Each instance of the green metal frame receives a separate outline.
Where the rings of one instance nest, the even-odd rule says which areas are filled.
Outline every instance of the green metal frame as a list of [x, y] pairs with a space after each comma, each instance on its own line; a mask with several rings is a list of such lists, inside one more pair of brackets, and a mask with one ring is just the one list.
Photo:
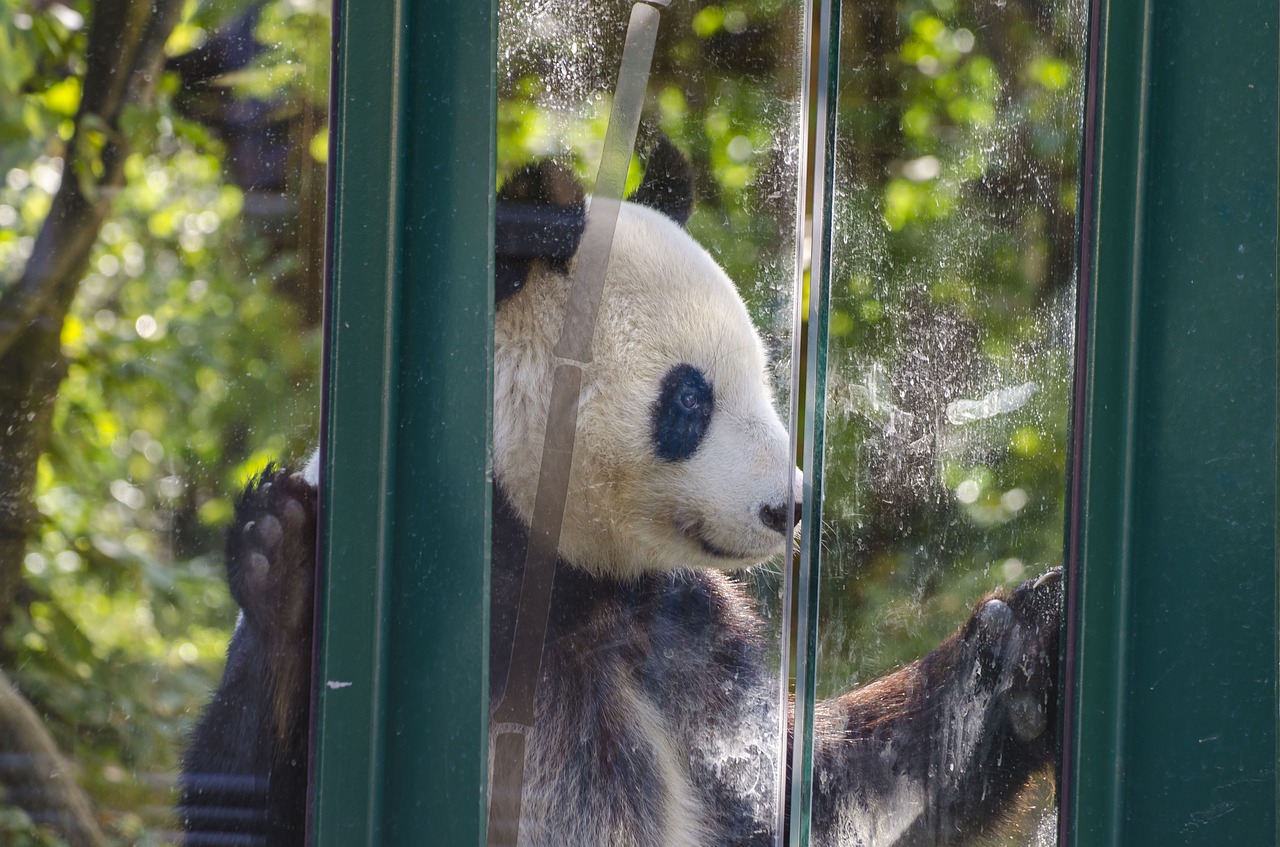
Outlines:
[[1065, 825], [1073, 845], [1272, 844], [1276, 842], [1277, 682], [1277, 416], [1277, 227], [1280, 19], [1274, 0], [1130, 2], [1100, 2], [1094, 17], [1098, 46], [1086, 136], [1095, 145], [1086, 177], [1083, 277], [1089, 293], [1082, 376], [1086, 400], [1076, 421], [1081, 444], [1073, 480], [1077, 501], [1069, 558], [1078, 567], [1068, 595], [1073, 693], [1067, 704], [1068, 781], [1062, 785]]
[[[1076, 844], [1276, 844], [1277, 677], [1276, 436], [1277, 133], [1280, 23], [1273, 0], [1122, 2], [1099, 3], [1092, 166], [1084, 185], [1085, 247], [1082, 274], [1090, 293], [1081, 349], [1085, 352], [1073, 523], [1067, 746], [1069, 769], [1061, 789], [1067, 835]], [[324, 451], [326, 504], [313, 829], [317, 845], [479, 844], [484, 840], [488, 633], [487, 594], [496, 3], [341, 0], [336, 19], [331, 278]]]
[[831, 250], [835, 188], [835, 149], [840, 78], [838, 49], [841, 25], [841, 0], [819, 0], [815, 130], [810, 287], [804, 405], [804, 501], [802, 515], [800, 566], [795, 591], [797, 609], [795, 631], [793, 738], [790, 772], [793, 776], [787, 798], [789, 817], [788, 844], [805, 845], [809, 843], [813, 788], [812, 780], [822, 553], [826, 437], [825, 433], [831, 278]]
[[483, 842], [487, 757], [488, 590], [491, 367], [496, 4], [445, 0], [342, 0], [335, 17], [331, 283], [323, 449], [326, 503], [312, 841], [321, 845], [478, 844]]

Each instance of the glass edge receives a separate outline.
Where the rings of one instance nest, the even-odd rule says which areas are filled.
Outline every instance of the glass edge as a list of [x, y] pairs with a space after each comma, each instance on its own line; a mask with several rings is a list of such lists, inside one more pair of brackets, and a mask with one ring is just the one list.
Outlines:
[[797, 582], [796, 660], [789, 843], [795, 847], [809, 844], [812, 791], [812, 766], [819, 579], [821, 565], [824, 429], [830, 266], [828, 245], [831, 232], [834, 162], [831, 154], [836, 128], [835, 110], [839, 80], [838, 51], [840, 20], [840, 0], [820, 0], [817, 96], [817, 130], [815, 134], [813, 210], [811, 244], [808, 361], [805, 403], [804, 488], [799, 576]]

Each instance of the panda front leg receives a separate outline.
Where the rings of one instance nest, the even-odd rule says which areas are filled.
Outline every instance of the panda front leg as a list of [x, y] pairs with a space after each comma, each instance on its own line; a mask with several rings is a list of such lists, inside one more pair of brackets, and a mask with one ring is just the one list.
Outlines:
[[227, 541], [226, 560], [229, 587], [242, 612], [230, 644], [223, 679], [196, 726], [181, 768], [179, 811], [188, 846], [229, 843], [228, 835], [237, 843], [279, 846], [304, 843], [310, 693], [307, 681], [310, 672], [316, 540], [316, 489], [300, 475], [270, 466], [241, 494]]
[[926, 657], [863, 688], [818, 706], [815, 726], [813, 825], [816, 844], [855, 844], [863, 847], [961, 845], [1000, 827], [1031, 777], [1049, 768], [1055, 759], [1059, 636], [1062, 594], [1061, 570], [1055, 569], [1008, 592], [985, 597], [964, 627]]

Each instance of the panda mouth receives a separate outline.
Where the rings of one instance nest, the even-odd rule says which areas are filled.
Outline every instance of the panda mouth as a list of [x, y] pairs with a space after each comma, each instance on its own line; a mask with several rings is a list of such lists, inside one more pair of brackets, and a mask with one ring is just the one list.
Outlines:
[[685, 537], [700, 548], [702, 552], [714, 558], [736, 561], [751, 561], [760, 557], [728, 550], [709, 540], [706, 536], [704, 522], [700, 519], [684, 519], [677, 517], [675, 521], [677, 530]]
[[714, 557], [728, 559], [738, 559], [751, 558], [742, 555], [730, 552], [711, 543], [701, 536], [698, 536], [694, 538], [704, 552]]

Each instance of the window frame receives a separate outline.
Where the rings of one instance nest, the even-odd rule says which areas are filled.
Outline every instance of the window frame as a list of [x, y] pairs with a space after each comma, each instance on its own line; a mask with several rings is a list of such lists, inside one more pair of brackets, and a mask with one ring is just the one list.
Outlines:
[[488, 591], [494, 204], [496, 3], [343, 0], [335, 5], [325, 382], [322, 416], [322, 550], [313, 764], [312, 844], [418, 845], [426, 831], [440, 844], [482, 843], [487, 779]]
[[[1229, 8], [1201, 8], [1191, 0], [1139, 4], [1096, 0], [1092, 11], [1081, 239], [1082, 302], [1067, 541], [1068, 589], [1062, 844], [1264, 843], [1277, 837], [1276, 320], [1280, 11], [1266, 0], [1228, 0]], [[483, 844], [488, 741], [488, 592], [495, 133], [496, 2], [338, 0], [336, 4], [322, 459], [324, 579], [320, 587], [311, 827], [315, 845], [418, 844], [424, 832], [442, 844]], [[1204, 509], [1203, 493], [1223, 490], [1223, 463], [1241, 494], [1238, 509]], [[1249, 562], [1247, 589], [1208, 563]]]
[[[1264, 0], [1237, 0], [1211, 10], [1188, 0], [1155, 4], [1094, 1], [1082, 188], [1081, 300], [1073, 458], [1069, 485], [1067, 631], [1062, 844], [1277, 844], [1277, 796], [1276, 301], [1280, 12]], [[1208, 497], [1236, 492], [1231, 509], [1219, 509]], [[1220, 115], [1230, 115], [1231, 132], [1215, 131]], [[1223, 580], [1218, 564], [1235, 565]]]

